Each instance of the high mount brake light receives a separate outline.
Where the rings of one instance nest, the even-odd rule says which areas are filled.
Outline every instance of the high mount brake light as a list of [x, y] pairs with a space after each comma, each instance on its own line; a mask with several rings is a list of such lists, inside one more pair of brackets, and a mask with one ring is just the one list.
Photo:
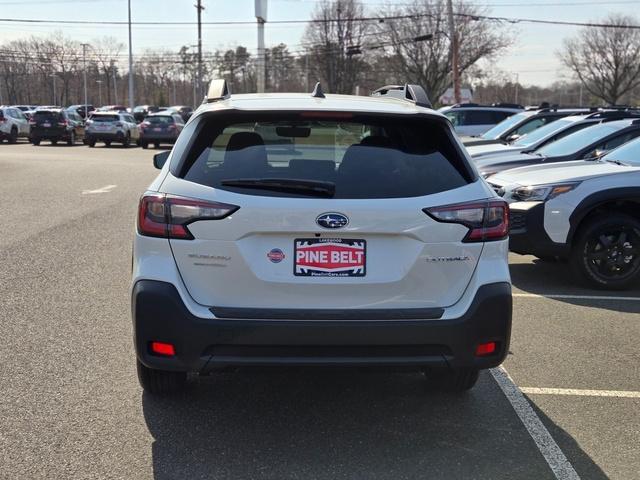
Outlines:
[[507, 202], [500, 200], [487, 200], [429, 208], [422, 210], [436, 221], [446, 223], [454, 223], [466, 226], [469, 230], [462, 242], [481, 242], [501, 240], [508, 236], [509, 228], [509, 208]]
[[188, 224], [202, 220], [217, 220], [225, 218], [240, 208], [236, 206], [217, 202], [211, 202], [183, 197], [161, 194], [145, 194], [141, 197], [139, 205], [137, 228], [139, 234], [146, 236], [190, 240], [194, 238], [187, 228]]

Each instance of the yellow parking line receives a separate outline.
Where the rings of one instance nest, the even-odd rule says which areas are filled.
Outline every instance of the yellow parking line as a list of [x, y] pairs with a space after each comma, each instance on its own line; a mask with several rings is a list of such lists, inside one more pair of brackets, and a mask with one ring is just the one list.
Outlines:
[[606, 397], [629, 398], [640, 398], [640, 391], [626, 391], [604, 390], [571, 389], [557, 388], [522, 387], [521, 387], [520, 390], [524, 393], [528, 394], [551, 395], [589, 396], [592, 397]]

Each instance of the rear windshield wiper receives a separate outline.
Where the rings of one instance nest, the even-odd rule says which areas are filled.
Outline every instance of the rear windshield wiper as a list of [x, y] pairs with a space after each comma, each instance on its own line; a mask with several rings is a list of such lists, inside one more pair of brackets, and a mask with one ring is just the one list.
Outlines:
[[261, 178], [257, 179], [247, 178], [240, 178], [236, 179], [226, 179], [221, 181], [221, 185], [245, 188], [251, 188], [304, 194], [325, 197], [333, 197], [335, 193], [335, 183], [331, 182], [284, 178]]

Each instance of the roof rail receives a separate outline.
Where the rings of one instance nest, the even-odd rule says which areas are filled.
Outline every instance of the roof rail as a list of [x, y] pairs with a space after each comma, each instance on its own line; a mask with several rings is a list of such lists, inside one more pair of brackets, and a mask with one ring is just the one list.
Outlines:
[[403, 85], [387, 85], [377, 89], [372, 92], [371, 96], [386, 96], [394, 98], [398, 98], [412, 102], [418, 106], [428, 108], [433, 108], [433, 107], [424, 89], [420, 85], [414, 84], [407, 84]]
[[230, 92], [229, 88], [225, 79], [215, 79], [210, 82], [210, 84], [207, 95], [205, 98], [203, 103], [209, 103], [230, 98]]
[[624, 109], [626, 110], [619, 109], [614, 110], [604, 110], [598, 111], [594, 113], [590, 113], [584, 118], [595, 119], [599, 118], [604, 119], [620, 119], [634, 117], [640, 115], [640, 111], [631, 109]]

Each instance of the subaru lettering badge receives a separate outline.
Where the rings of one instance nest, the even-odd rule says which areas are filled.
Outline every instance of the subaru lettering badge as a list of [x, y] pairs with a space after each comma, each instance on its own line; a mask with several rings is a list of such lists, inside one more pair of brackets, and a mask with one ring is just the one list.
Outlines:
[[316, 223], [320, 226], [324, 228], [331, 229], [335, 229], [344, 227], [348, 225], [349, 221], [348, 217], [342, 214], [338, 213], [323, 213], [316, 218]]

